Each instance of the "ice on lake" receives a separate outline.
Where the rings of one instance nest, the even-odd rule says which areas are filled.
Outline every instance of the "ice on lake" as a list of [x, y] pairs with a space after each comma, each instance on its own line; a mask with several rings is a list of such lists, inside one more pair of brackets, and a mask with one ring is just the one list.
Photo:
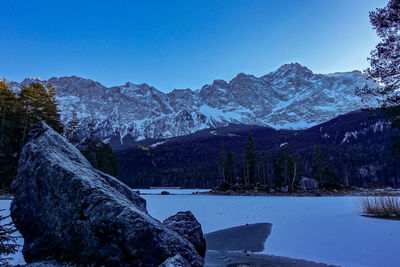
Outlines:
[[[357, 197], [287, 197], [255, 196], [220, 196], [198, 195], [142, 195], [147, 200], [148, 212], [157, 219], [162, 220], [179, 211], [191, 210], [201, 224], [205, 233], [245, 224], [258, 223], [272, 223], [272, 231], [266, 242], [263, 253], [268, 254], [297, 258], [345, 266], [398, 266], [400, 257], [400, 221], [374, 219], [360, 216], [357, 207]], [[10, 201], [0, 200], [0, 208], [9, 208]], [[22, 256], [18, 255], [15, 263], [21, 263]]]
[[292, 197], [250, 196], [214, 196], [202, 195], [178, 196], [168, 195], [164, 196], [156, 195], [143, 196], [147, 201], [149, 213], [160, 221], [181, 210], [190, 210], [200, 222], [205, 233], [240, 225], [265, 222], [272, 223], [272, 231], [265, 244], [264, 253], [346, 266], [395, 266], [399, 264], [400, 256], [400, 221], [384, 220], [364, 217], [359, 215], [357, 205], [358, 197]]

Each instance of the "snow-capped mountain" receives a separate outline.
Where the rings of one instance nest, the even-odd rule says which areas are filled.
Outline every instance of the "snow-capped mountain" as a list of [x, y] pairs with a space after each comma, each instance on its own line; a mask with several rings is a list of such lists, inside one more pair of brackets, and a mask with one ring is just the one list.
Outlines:
[[315, 74], [307, 68], [297, 63], [283, 65], [277, 70], [261, 77], [241, 73], [229, 82], [218, 79], [196, 91], [176, 89], [166, 94], [146, 84], [127, 84], [108, 88], [97, 82], [75, 76], [55, 78], [43, 81], [38, 78], [25, 80], [20, 83], [11, 82], [14, 88], [35, 81], [52, 84], [56, 89], [63, 122], [67, 124], [74, 109], [77, 113], [80, 123], [81, 135], [86, 135], [88, 122], [94, 121], [96, 133], [104, 140], [117, 137], [123, 142], [147, 138], [163, 138], [189, 134], [205, 128], [224, 126], [232, 122], [253, 125], [268, 125], [275, 128], [306, 128], [328, 120], [361, 107], [361, 100], [353, 94], [356, 87], [375, 86], [359, 71], [329, 74]]

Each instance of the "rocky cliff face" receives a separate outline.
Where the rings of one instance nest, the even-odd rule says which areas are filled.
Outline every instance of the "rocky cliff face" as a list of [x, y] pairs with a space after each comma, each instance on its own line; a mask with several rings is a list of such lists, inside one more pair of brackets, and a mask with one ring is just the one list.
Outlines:
[[27, 263], [45, 261], [67, 262], [89, 266], [156, 266], [179, 259], [181, 266], [201, 266], [205, 263], [187, 239], [152, 217], [147, 213], [145, 200], [116, 179], [93, 168], [77, 149], [44, 123], [33, 126], [30, 141], [24, 146], [19, 162], [18, 175], [13, 185], [16, 191], [11, 206], [11, 215], [16, 227], [24, 238], [23, 254]]
[[[218, 80], [195, 91], [189, 89], [181, 90], [174, 90], [166, 94], [146, 84], [138, 84], [126, 83], [125, 85], [108, 88], [94, 81], [73, 76], [69, 77], [52, 78], [42, 83], [50, 83], [56, 88], [63, 121], [66, 125], [71, 117], [72, 110], [76, 110], [80, 120], [81, 136], [88, 132], [88, 125], [93, 119], [97, 135], [104, 140], [112, 139], [121, 143], [148, 138], [163, 138], [189, 134], [205, 128], [212, 127], [227, 126], [230, 122], [257, 125], [267, 125], [277, 128], [306, 128], [328, 120], [361, 107], [361, 100], [353, 94], [356, 87], [362, 87], [366, 84], [373, 86], [371, 82], [367, 81], [362, 73], [358, 71], [323, 75], [314, 73], [305, 67], [297, 63], [282, 66], [277, 70], [261, 77], [241, 73], [229, 82]], [[22, 84], [27, 84], [38, 79], [25, 79]], [[18, 88], [19, 83], [13, 83], [14, 88]]]

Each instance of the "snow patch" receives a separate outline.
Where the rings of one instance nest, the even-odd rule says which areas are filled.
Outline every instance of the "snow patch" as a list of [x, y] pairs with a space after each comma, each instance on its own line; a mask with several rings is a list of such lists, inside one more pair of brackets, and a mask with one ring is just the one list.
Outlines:
[[252, 112], [248, 109], [242, 107], [238, 107], [235, 111], [224, 111], [220, 109], [211, 107], [208, 105], [203, 104], [199, 108], [199, 112], [203, 114], [209, 118], [213, 118], [220, 121], [226, 121], [230, 122], [237, 121], [242, 121], [244, 113], [246, 113], [251, 114]]
[[272, 127], [279, 130], [282, 129], [298, 130], [301, 129], [307, 129], [313, 126], [315, 126], [316, 123], [312, 123], [304, 121], [292, 122], [287, 122], [283, 121], [277, 124], [274, 123], [268, 124]]
[[376, 133], [378, 131], [384, 132], [383, 131], [384, 127], [384, 123], [383, 121], [379, 121], [374, 124], [370, 126], [373, 128], [373, 132]]
[[160, 141], [162, 142], [158, 142], [151, 145], [148, 147], [154, 148], [163, 144], [167, 142], [168, 141]]
[[349, 142], [350, 138], [353, 137], [355, 139], [357, 139], [358, 133], [358, 131], [354, 131], [352, 132], [346, 132], [346, 133], [341, 143], [342, 144], [348, 142]]

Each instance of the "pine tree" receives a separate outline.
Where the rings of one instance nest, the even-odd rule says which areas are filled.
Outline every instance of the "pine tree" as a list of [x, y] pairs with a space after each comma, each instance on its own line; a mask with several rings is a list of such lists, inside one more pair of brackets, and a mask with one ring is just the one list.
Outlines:
[[59, 133], [63, 133], [63, 127], [57, 107], [57, 103], [55, 97], [55, 92], [54, 88], [49, 84], [47, 89], [39, 82], [35, 82], [37, 83], [32, 83], [28, 86], [23, 86], [18, 99], [19, 103], [20, 111], [22, 134], [22, 144], [26, 142], [26, 137], [29, 131], [32, 124], [42, 121], [44, 121], [52, 128]]
[[[399, 91], [400, 85], [400, 0], [390, 0], [384, 8], [379, 8], [369, 14], [371, 23], [381, 41], [377, 45], [375, 49], [371, 51], [371, 55], [368, 59], [371, 67], [365, 70], [367, 78], [372, 80], [379, 85], [373, 88], [365, 86], [356, 90], [356, 94], [368, 100], [372, 99], [378, 102], [383, 108], [384, 113], [391, 122], [393, 128], [400, 129], [400, 95]], [[394, 144], [392, 150], [392, 155], [400, 158], [400, 134], [394, 137]]]
[[314, 153], [314, 163], [312, 169], [314, 175], [317, 181], [319, 181], [320, 187], [322, 188], [323, 186], [324, 170], [322, 153], [320, 148], [318, 147], [317, 147]]
[[374, 88], [365, 87], [358, 93], [374, 96], [384, 96], [382, 104], [386, 106], [399, 105], [400, 95], [396, 92], [400, 86], [400, 5], [400, 1], [396, 0], [390, 0], [386, 7], [377, 9], [369, 14], [371, 23], [381, 41], [377, 45], [375, 49], [371, 53], [371, 57], [368, 59], [371, 66], [365, 70], [367, 78], [374, 80], [377, 84], [384, 85]]
[[[15, 100], [15, 95], [9, 87], [7, 83], [2, 80], [0, 80], [0, 133], [4, 133], [5, 129], [7, 125], [7, 121], [6, 121], [12, 112], [12, 104]], [[0, 145], [2, 140], [3, 135], [0, 135]]]
[[339, 180], [337, 175], [333, 169], [328, 166], [325, 166], [323, 170], [323, 178], [325, 186], [329, 188], [335, 188], [339, 187]]
[[0, 81], [0, 154], [11, 154], [15, 152], [17, 144], [15, 141], [18, 127], [17, 108], [17, 103], [15, 93], [12, 91], [7, 83], [1, 80]]
[[269, 164], [268, 159], [265, 154], [265, 150], [264, 152], [263, 150], [260, 156], [260, 176], [260, 183], [263, 185], [270, 185], [269, 176]]
[[93, 117], [88, 124], [87, 126], [88, 128], [88, 135], [89, 133], [88, 138], [90, 139], [94, 139], [96, 138], [95, 127], [95, 123], [93, 119]]
[[59, 133], [63, 133], [63, 125], [61, 121], [60, 112], [57, 106], [58, 104], [56, 98], [56, 92], [54, 88], [53, 88], [51, 84], [47, 84], [47, 90], [44, 99], [44, 110], [45, 116], [44, 114], [44, 119], [48, 124], [52, 128]]
[[244, 177], [245, 183], [246, 185], [253, 184], [256, 182], [257, 170], [257, 163], [258, 165], [257, 159], [257, 155], [255, 152], [255, 146], [253, 138], [250, 134], [246, 145], [245, 157], [244, 164]]
[[111, 147], [109, 144], [104, 144], [102, 141], [100, 146], [97, 147], [97, 157], [96, 155], [97, 163], [97, 167], [98, 169], [115, 177], [117, 177], [119, 173], [119, 167], [116, 156]]
[[293, 162], [289, 154], [289, 152], [285, 145], [281, 149], [278, 160], [274, 160], [274, 165], [273, 163], [274, 171], [274, 184], [279, 187], [282, 186], [289, 186], [291, 178], [291, 177]]
[[220, 172], [220, 176], [222, 179], [224, 183], [226, 183], [225, 170], [225, 154], [223, 141], [222, 139], [221, 144], [220, 151], [218, 161], [219, 168]]
[[86, 138], [82, 143], [82, 148], [81, 152], [92, 165], [93, 167], [113, 176], [118, 176], [119, 171], [119, 167], [116, 156], [110, 145], [103, 142], [99, 139], [94, 139]]
[[283, 176], [284, 169], [280, 161], [276, 159], [273, 159], [273, 186], [277, 187], [281, 187], [283, 185], [284, 181], [284, 174]]
[[73, 110], [72, 113], [71, 119], [68, 123], [65, 130], [65, 136], [70, 142], [74, 144], [79, 143], [79, 139], [78, 135], [79, 129], [79, 121], [77, 117], [77, 114], [75, 110]]
[[22, 133], [21, 142], [21, 147], [25, 143], [26, 137], [30, 129], [30, 126], [36, 122], [40, 121], [39, 113], [37, 115], [39, 109], [38, 104], [38, 100], [37, 91], [35, 91], [33, 87], [28, 87], [24, 85], [21, 89], [18, 100], [19, 102], [19, 110], [18, 114], [21, 119], [21, 135]]
[[291, 158], [291, 178], [290, 187], [289, 187], [291, 191], [294, 191], [294, 185], [298, 175], [298, 171], [300, 163], [300, 158], [297, 154], [293, 154]]
[[235, 175], [234, 166], [233, 155], [231, 151], [229, 151], [227, 155], [226, 161], [225, 164], [225, 175], [227, 182], [227, 183], [231, 184], [235, 184]]
[[0, 186], [7, 189], [16, 173], [19, 153], [22, 147], [25, 143], [32, 124], [44, 120], [47, 124], [60, 133], [62, 132], [62, 124], [58, 112], [55, 97], [55, 90], [49, 85], [47, 89], [40, 83], [32, 83], [28, 86], [22, 86], [21, 90], [18, 96], [13, 92], [8, 84], [4, 81], [0, 79]]
[[0, 79], [0, 187], [7, 190], [12, 181], [13, 177], [15, 177], [17, 168], [18, 160], [17, 156], [19, 152], [20, 144], [20, 123], [19, 118], [17, 115], [18, 106], [15, 94], [11, 89], [8, 83]]

